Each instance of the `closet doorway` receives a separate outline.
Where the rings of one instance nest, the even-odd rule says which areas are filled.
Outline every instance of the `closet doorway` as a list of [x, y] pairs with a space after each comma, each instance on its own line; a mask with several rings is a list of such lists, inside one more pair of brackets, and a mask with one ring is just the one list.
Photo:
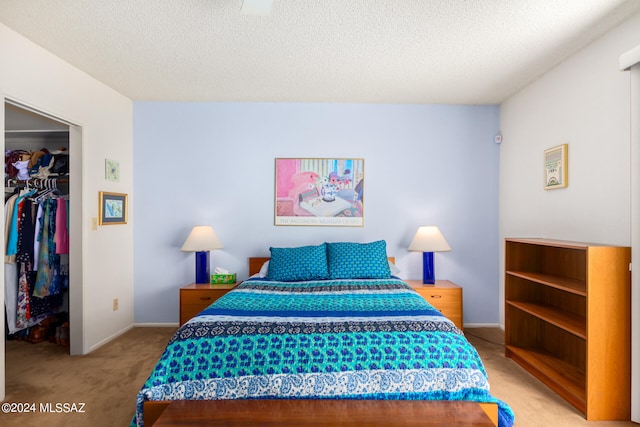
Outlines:
[[[4, 104], [5, 122], [5, 202], [14, 193], [29, 194], [31, 204], [36, 207], [41, 206], [55, 207], [57, 212], [66, 212], [66, 223], [59, 218], [51, 217], [49, 224], [68, 229], [68, 242], [59, 243], [60, 248], [68, 244], [68, 250], [61, 252], [50, 270], [52, 290], [58, 293], [56, 298], [47, 298], [52, 304], [42, 306], [42, 299], [34, 301], [38, 308], [27, 320], [29, 327], [25, 331], [24, 306], [19, 298], [12, 298], [8, 287], [16, 287], [14, 273], [18, 275], [18, 292], [20, 292], [20, 279], [23, 283], [22, 297], [24, 293], [25, 274], [20, 274], [20, 267], [9, 265], [5, 257], [5, 308], [6, 318], [5, 338], [18, 339], [43, 345], [57, 345], [68, 346], [70, 354], [84, 354], [82, 328], [81, 237], [81, 135], [81, 128], [59, 118], [16, 102], [6, 99]], [[33, 295], [37, 272], [30, 275], [30, 291]], [[21, 167], [17, 173], [14, 169], [7, 175], [7, 163]], [[23, 155], [19, 162], [8, 161], [7, 156], [15, 157]], [[12, 318], [8, 316], [14, 311], [21, 314]], [[34, 269], [39, 269], [37, 257], [34, 261]], [[5, 208], [6, 220], [12, 214]], [[5, 245], [9, 239], [5, 228]], [[17, 307], [13, 307], [14, 302], [18, 302]], [[39, 278], [38, 285], [42, 284]]]

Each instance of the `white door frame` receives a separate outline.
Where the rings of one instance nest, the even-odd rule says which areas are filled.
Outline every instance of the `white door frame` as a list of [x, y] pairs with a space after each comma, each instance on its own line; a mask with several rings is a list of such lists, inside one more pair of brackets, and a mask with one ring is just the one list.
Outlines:
[[632, 273], [631, 306], [632, 317], [631, 322], [631, 350], [632, 354], [631, 381], [632, 386], [631, 395], [631, 421], [640, 422], [640, 363], [639, 359], [640, 351], [640, 46], [639, 46], [621, 55], [620, 60], [620, 69], [630, 72], [630, 91], [631, 113], [630, 119], [631, 147], [631, 230], [632, 264], [636, 273]]

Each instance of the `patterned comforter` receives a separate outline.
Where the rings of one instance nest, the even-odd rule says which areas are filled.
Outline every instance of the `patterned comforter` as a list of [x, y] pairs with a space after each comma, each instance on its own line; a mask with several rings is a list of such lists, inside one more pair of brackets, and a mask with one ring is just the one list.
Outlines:
[[137, 396], [137, 409], [131, 425], [143, 426], [142, 409], [145, 400], [314, 398], [365, 399], [464, 400], [498, 403], [500, 427], [513, 425], [513, 413], [507, 405], [490, 395], [487, 375], [478, 354], [459, 329], [401, 280], [393, 279], [359, 280], [327, 280], [307, 282], [279, 282], [252, 279], [244, 282], [181, 327], [170, 340], [162, 356]]

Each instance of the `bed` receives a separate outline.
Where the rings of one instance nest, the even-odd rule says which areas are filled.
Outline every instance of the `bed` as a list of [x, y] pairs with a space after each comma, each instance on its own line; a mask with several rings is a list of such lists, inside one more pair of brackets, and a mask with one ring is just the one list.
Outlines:
[[[337, 400], [343, 405], [362, 405], [365, 401], [375, 406], [387, 405], [385, 414], [395, 414], [393, 409], [417, 401], [429, 401], [430, 405], [416, 406], [413, 411], [423, 411], [419, 418], [429, 417], [436, 403], [451, 412], [448, 425], [456, 425], [454, 405], [475, 401], [501, 427], [513, 426], [514, 416], [507, 404], [490, 395], [487, 376], [479, 356], [460, 330], [401, 280], [392, 275], [393, 263], [388, 260], [384, 241], [365, 243], [340, 242], [294, 248], [271, 248], [271, 258], [250, 258], [250, 278], [183, 325], [170, 340], [163, 354], [138, 394], [132, 426], [150, 426], [175, 400], [200, 407], [200, 413], [218, 413], [213, 406], [203, 410], [202, 401], [218, 402], [236, 400], [250, 413], [263, 400], [300, 401], [311, 418], [327, 410], [326, 405]], [[394, 417], [386, 421], [392, 426]]]

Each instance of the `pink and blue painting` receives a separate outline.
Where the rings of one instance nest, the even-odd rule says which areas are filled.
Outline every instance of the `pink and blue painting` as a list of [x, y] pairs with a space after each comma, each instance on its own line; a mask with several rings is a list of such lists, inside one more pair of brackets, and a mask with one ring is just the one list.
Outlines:
[[275, 209], [275, 225], [345, 226], [363, 226], [364, 198], [364, 159], [328, 158], [276, 158]]

